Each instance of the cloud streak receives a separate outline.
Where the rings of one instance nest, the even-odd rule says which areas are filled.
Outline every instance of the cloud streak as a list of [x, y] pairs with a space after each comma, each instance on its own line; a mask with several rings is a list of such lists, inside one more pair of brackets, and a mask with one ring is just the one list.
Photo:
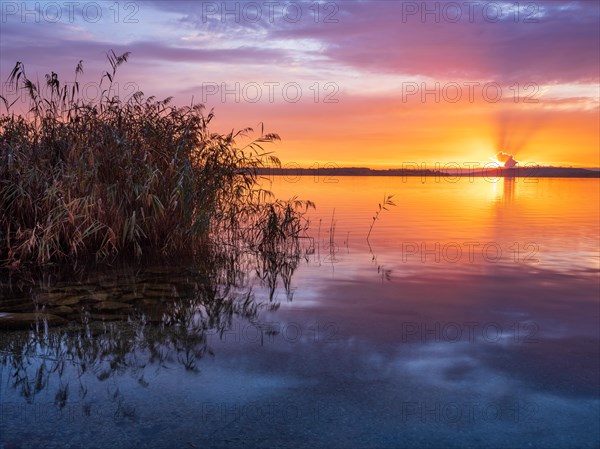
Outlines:
[[[118, 36], [103, 35], [101, 40], [89, 38], [99, 33], [97, 25], [79, 21], [73, 24], [57, 23], [22, 23], [12, 16], [2, 27], [2, 66], [11, 65], [17, 57], [30, 56], [34, 61], [57, 53], [67, 45], [78, 57], [93, 53], [100, 47], [125, 49], [143, 58], [163, 62], [262, 64], [289, 64], [303, 52], [321, 57], [315, 63], [328, 67], [351, 67], [355, 70], [452, 80], [491, 80], [506, 84], [511, 82], [560, 83], [595, 83], [599, 81], [600, 23], [599, 3], [595, 2], [572, 2], [568, 4], [552, 1], [536, 2], [539, 13], [533, 17], [523, 8], [517, 21], [504, 2], [491, 3], [505, 8], [503, 19], [492, 23], [479, 9], [474, 9], [471, 18], [468, 10], [462, 10], [462, 19], [455, 23], [449, 21], [453, 16], [446, 7], [454, 2], [438, 2], [440, 14], [407, 13], [407, 6], [413, 4], [423, 8], [419, 2], [339, 2], [331, 23], [325, 21], [323, 11], [317, 22], [309, 7], [313, 3], [301, 2], [303, 19], [291, 23], [275, 12], [271, 23], [266, 12], [259, 21], [252, 21], [243, 14], [239, 17], [206, 13], [206, 3], [214, 4], [225, 10], [241, 2], [140, 2], [140, 9], [145, 11], [147, 20], [158, 24], [155, 39], [135, 37], [140, 28], [124, 23]], [[305, 44], [314, 42], [315, 48], [308, 50]], [[123, 36], [129, 37], [128, 43], [123, 43]], [[189, 37], [204, 36], [199, 41]]]

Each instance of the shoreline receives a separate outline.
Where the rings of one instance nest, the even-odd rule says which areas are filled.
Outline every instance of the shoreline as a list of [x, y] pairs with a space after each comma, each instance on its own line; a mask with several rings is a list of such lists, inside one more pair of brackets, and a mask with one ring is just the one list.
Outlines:
[[480, 170], [475, 171], [470, 169], [449, 171], [398, 169], [371, 169], [361, 168], [258, 168], [257, 175], [284, 176], [349, 176], [353, 177], [362, 176], [412, 177], [456, 178], [461, 177], [506, 178], [555, 178], [600, 179], [600, 170], [592, 169], [545, 167], [525, 167], [521, 168]]

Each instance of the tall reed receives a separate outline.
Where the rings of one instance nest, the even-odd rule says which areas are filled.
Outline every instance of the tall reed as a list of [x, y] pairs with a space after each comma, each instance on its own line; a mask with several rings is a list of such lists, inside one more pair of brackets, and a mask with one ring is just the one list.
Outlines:
[[378, 208], [373, 217], [372, 216], [372, 220], [366, 240], [368, 242], [375, 223], [379, 218], [382, 211], [386, 211], [388, 210], [387, 206], [397, 206], [392, 199], [395, 195], [388, 195], [384, 194], [383, 202], [378, 204]]
[[252, 128], [226, 134], [213, 133], [208, 127], [215, 115], [197, 104], [182, 108], [172, 105], [172, 98], [158, 100], [137, 91], [127, 102], [112, 94], [112, 86], [119, 67], [129, 59], [129, 53], [118, 55], [111, 51], [107, 56], [110, 67], [102, 76], [100, 82], [102, 94], [98, 101], [85, 101], [80, 94], [78, 77], [83, 71], [83, 62], [77, 63], [73, 85], [64, 84], [54, 72], [46, 76], [45, 88], [28, 79], [23, 63], [17, 62], [7, 81], [27, 94], [31, 105], [28, 114], [15, 114], [7, 99], [0, 97], [6, 110], [0, 117], [0, 264], [5, 267], [42, 266], [51, 263], [93, 258], [103, 260], [124, 256], [140, 257], [152, 253], [168, 255], [199, 251], [208, 244], [246, 245], [274, 250], [277, 245], [293, 241], [309, 226], [302, 213], [313, 203], [294, 199], [288, 201], [272, 200], [270, 194], [259, 187], [257, 170], [266, 165], [280, 165], [278, 158], [263, 147], [278, 140], [278, 135], [261, 131], [257, 138], [251, 139]]

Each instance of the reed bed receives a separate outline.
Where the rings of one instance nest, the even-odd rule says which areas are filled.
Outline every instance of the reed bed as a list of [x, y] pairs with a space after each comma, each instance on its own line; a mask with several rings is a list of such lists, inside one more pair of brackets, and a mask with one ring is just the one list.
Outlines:
[[16, 268], [94, 259], [98, 261], [130, 257], [138, 259], [153, 254], [168, 256], [201, 252], [208, 246], [242, 246], [272, 253], [296, 245], [308, 226], [305, 213], [312, 203], [294, 198], [288, 201], [277, 200], [259, 186], [258, 168], [280, 164], [278, 159], [264, 147], [280, 139], [278, 135], [261, 131], [256, 138], [251, 128], [225, 134], [212, 133], [209, 126], [215, 114], [198, 104], [182, 107], [171, 105], [172, 98], [158, 100], [138, 92], [126, 101], [110, 94], [119, 67], [128, 60], [130, 54], [117, 55], [111, 51], [107, 56], [110, 69], [101, 75], [102, 98], [93, 102], [81, 99], [77, 78], [83, 71], [82, 61], [75, 68], [75, 83], [65, 85], [54, 72], [46, 76], [46, 86], [40, 86], [27, 77], [24, 65], [18, 61], [7, 81], [27, 93], [31, 105], [28, 113], [14, 113], [7, 99], [0, 97], [4, 107], [0, 120], [0, 266]]

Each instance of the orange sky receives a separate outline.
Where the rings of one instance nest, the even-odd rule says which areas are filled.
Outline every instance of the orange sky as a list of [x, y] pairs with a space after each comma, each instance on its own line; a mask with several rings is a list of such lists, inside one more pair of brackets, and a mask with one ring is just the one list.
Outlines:
[[269, 130], [279, 133], [284, 140], [276, 146], [277, 153], [284, 163], [296, 163], [304, 167], [332, 163], [342, 166], [369, 166], [375, 168], [401, 167], [403, 163], [416, 162], [431, 167], [435, 164], [474, 162], [485, 164], [499, 151], [510, 153], [521, 163], [583, 167], [600, 167], [600, 122], [597, 108], [585, 109], [576, 104], [559, 105], [550, 103], [524, 104], [506, 102], [491, 104], [482, 100], [472, 103], [466, 101], [458, 104], [440, 103], [402, 102], [401, 98], [370, 98], [341, 98], [338, 104], [311, 104], [293, 108], [279, 108], [269, 105], [263, 107], [236, 105], [235, 109], [226, 105], [217, 105], [216, 125], [235, 123], [239, 127], [249, 124], [246, 117], [253, 116], [263, 117]]

